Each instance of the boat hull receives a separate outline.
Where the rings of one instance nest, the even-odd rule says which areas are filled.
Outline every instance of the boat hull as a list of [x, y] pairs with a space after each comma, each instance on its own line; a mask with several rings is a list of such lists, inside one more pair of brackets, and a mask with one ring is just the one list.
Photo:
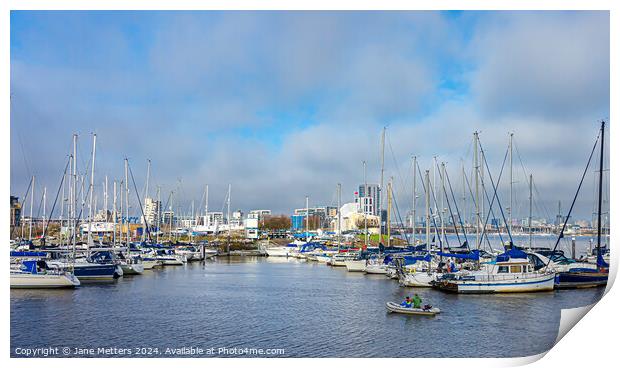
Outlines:
[[346, 267], [348, 272], [364, 272], [366, 269], [366, 260], [345, 260], [344, 263]]
[[608, 277], [608, 273], [598, 272], [561, 272], [556, 274], [555, 283], [555, 289], [568, 289], [587, 288], [603, 286], [607, 285]]
[[417, 272], [415, 273], [408, 273], [401, 277], [400, 284], [404, 286], [415, 287], [432, 287], [435, 280], [434, 274], [430, 274], [426, 272]]
[[518, 293], [529, 292], [552, 291], [554, 288], [555, 274], [548, 274], [539, 277], [516, 279], [508, 281], [496, 280], [483, 281], [471, 280], [445, 281], [434, 283], [438, 288], [445, 291], [466, 294], [504, 293]]
[[74, 276], [70, 274], [55, 275], [45, 274], [29, 274], [21, 273], [17, 274], [11, 273], [10, 280], [10, 289], [35, 289], [58, 288], [73, 288], [80, 285], [80, 281]]

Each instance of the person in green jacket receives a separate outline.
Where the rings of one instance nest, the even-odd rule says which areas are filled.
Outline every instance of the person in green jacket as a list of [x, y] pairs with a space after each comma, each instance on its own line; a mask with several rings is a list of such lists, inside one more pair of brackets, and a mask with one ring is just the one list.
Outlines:
[[419, 297], [417, 293], [415, 293], [413, 298], [412, 300], [413, 304], [413, 308], [421, 308], [422, 299]]

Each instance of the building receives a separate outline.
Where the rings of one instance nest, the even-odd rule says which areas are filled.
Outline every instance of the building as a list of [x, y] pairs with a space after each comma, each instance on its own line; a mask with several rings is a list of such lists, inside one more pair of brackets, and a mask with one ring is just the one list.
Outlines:
[[[161, 208], [161, 202], [156, 200], [152, 198], [145, 198], [144, 205], [144, 219], [150, 227], [157, 227], [157, 219], [159, 212]], [[143, 222], [145, 221], [140, 221]], [[169, 222], [164, 222], [167, 223]]]
[[175, 215], [174, 217], [174, 212], [170, 210], [162, 212], [162, 222], [164, 225], [171, 226], [169, 225], [175, 226], [176, 222]]
[[258, 218], [248, 218], [244, 220], [244, 225], [246, 236], [246, 238], [251, 239], [258, 239], [259, 235], [259, 231], [258, 226], [259, 221]]
[[10, 216], [11, 226], [15, 227], [19, 227], [21, 223], [21, 213], [22, 207], [20, 202], [19, 204], [19, 198], [15, 196], [10, 196]]
[[379, 216], [380, 196], [380, 190], [379, 185], [375, 184], [361, 184], [358, 191], [356, 194], [355, 204], [356, 202], [360, 211], [369, 215]]
[[250, 219], [256, 219], [260, 221], [266, 217], [271, 215], [271, 210], [251, 210], [248, 214], [247, 218]]
[[216, 225], [214, 224], [222, 225], [224, 222], [224, 217], [223, 212], [208, 212], [207, 215], [207, 221], [206, 225]]
[[[367, 226], [369, 234], [379, 234], [379, 216], [365, 214], [359, 211], [358, 203], [345, 203], [340, 210], [340, 215], [342, 222], [339, 229], [344, 232], [353, 230], [360, 231], [364, 230]], [[338, 230], [338, 217], [334, 217], [331, 222], [331, 228], [334, 232]]]
[[301, 215], [292, 215], [291, 218], [292, 230], [295, 231], [300, 231], [305, 229], [305, 216]]
[[237, 210], [232, 213], [231, 218], [228, 222], [230, 226], [235, 227], [242, 227], [243, 225], [243, 213], [241, 210]]
[[[320, 207], [295, 209], [293, 217], [298, 216], [305, 217], [308, 215], [309, 217], [318, 216], [321, 226], [322, 227], [329, 227], [330, 223], [333, 218], [337, 216], [337, 207], [333, 206], [324, 206]], [[295, 229], [295, 226], [292, 227]]]

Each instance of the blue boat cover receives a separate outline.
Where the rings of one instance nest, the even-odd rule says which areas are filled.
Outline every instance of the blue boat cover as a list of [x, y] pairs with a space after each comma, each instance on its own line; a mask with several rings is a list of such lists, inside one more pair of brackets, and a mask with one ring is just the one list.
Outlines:
[[597, 267], [602, 268], [609, 268], [609, 264], [603, 259], [602, 252], [597, 252]]
[[478, 250], [474, 250], [469, 253], [464, 253], [466, 254], [460, 253], [454, 253], [438, 252], [437, 255], [444, 257], [450, 257], [460, 259], [464, 259], [479, 260], [479, 252]]
[[37, 274], [37, 261], [35, 260], [28, 260], [22, 262], [22, 269], [29, 272], [33, 274]]
[[11, 251], [10, 254], [11, 257], [43, 257], [47, 256], [47, 252], [39, 252], [19, 251]]
[[516, 248], [512, 248], [508, 250], [505, 253], [498, 255], [496, 261], [499, 262], [503, 262], [507, 261], [512, 258], [525, 259], [527, 259], [527, 255], [528, 254], [523, 251]]

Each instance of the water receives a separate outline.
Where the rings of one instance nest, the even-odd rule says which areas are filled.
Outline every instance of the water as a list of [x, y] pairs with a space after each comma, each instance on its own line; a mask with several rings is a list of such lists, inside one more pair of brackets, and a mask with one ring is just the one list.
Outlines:
[[[443, 313], [435, 317], [386, 314], [385, 301], [400, 301], [415, 291], [383, 276], [348, 272], [344, 269], [304, 261], [248, 257], [216, 260], [204, 264], [196, 263], [150, 271], [140, 276], [122, 278], [112, 285], [85, 285], [74, 290], [11, 290], [11, 357], [19, 356], [16, 349], [45, 347], [94, 348], [129, 348], [134, 356], [166, 357], [165, 348], [199, 347], [214, 350], [192, 356], [257, 356], [255, 350], [243, 355], [217, 353], [219, 348], [284, 349], [268, 356], [293, 357], [507, 357], [537, 354], [550, 348], [556, 339], [561, 309], [583, 306], [596, 302], [603, 295], [604, 288], [524, 294], [490, 295], [454, 295], [430, 289], [416, 289], [424, 302], [441, 308]], [[68, 356], [120, 356], [95, 353], [81, 354], [70, 350]], [[153, 350], [134, 350], [138, 348], [159, 348], [157, 353]]]

